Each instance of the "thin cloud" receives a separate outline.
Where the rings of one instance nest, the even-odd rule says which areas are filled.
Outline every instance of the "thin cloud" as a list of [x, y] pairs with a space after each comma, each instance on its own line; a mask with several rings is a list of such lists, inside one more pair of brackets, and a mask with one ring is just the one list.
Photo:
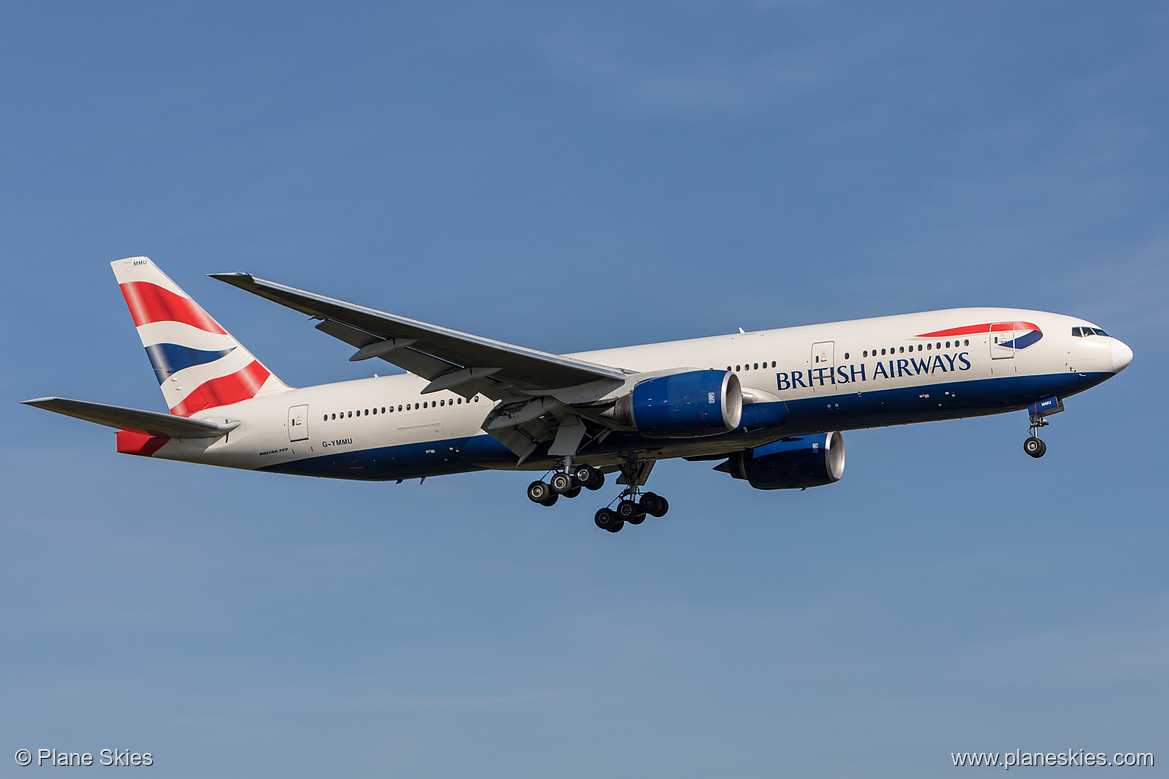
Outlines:
[[[630, 27], [646, 29], [645, 25], [627, 25], [620, 19], [592, 17], [565, 19], [554, 30], [542, 36], [541, 45], [546, 56], [560, 77], [596, 91], [630, 109], [638, 111], [687, 114], [748, 112], [797, 97], [842, 78], [867, 62], [894, 50], [903, 36], [899, 31], [882, 24], [825, 39], [798, 26], [778, 18], [775, 3], [746, 14], [714, 9], [702, 25], [703, 35], [684, 35], [672, 29], [676, 22], [669, 13], [647, 36], [627, 32]], [[742, 31], [764, 25], [776, 31], [761, 42], [743, 44]], [[783, 3], [784, 12], [795, 4]], [[693, 16], [696, 10], [681, 12]]]

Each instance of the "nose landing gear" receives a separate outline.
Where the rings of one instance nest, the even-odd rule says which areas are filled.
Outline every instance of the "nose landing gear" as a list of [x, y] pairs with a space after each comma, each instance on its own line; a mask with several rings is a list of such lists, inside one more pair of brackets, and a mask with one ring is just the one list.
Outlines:
[[1034, 458], [1041, 458], [1046, 452], [1047, 446], [1037, 435], [1040, 428], [1047, 426], [1049, 422], [1046, 417], [1051, 414], [1059, 413], [1065, 409], [1060, 398], [1052, 397], [1033, 404], [1029, 407], [1029, 436], [1025, 441], [1023, 446], [1025, 453]]

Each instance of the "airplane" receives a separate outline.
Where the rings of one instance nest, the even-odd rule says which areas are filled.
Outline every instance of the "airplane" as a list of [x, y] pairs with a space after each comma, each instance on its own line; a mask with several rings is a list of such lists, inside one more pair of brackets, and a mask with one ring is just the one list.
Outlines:
[[602, 488], [608, 474], [618, 474], [619, 495], [595, 513], [595, 525], [612, 533], [668, 512], [669, 500], [643, 488], [657, 460], [717, 461], [716, 469], [761, 490], [800, 489], [837, 482], [845, 470], [843, 431], [1028, 410], [1030, 427], [1023, 450], [1036, 459], [1047, 451], [1038, 433], [1069, 397], [1099, 384], [1129, 366], [1134, 352], [1094, 324], [1072, 316], [1008, 308], [963, 308], [794, 327], [560, 355], [483, 338], [359, 306], [241, 273], [209, 274], [214, 278], [309, 316], [319, 330], [357, 349], [349, 360], [381, 359], [407, 372], [301, 388], [286, 385], [145, 256], [110, 263], [167, 404], [170, 414], [54, 397], [27, 400], [25, 404], [114, 428], [119, 453], [253, 470], [342, 479], [394, 481], [484, 470], [523, 470], [545, 474], [527, 487], [527, 498], [544, 506]]

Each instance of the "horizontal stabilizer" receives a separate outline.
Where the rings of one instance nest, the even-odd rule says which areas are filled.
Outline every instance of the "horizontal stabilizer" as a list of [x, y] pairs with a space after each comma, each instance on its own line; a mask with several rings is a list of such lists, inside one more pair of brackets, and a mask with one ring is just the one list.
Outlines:
[[181, 417], [168, 414], [63, 398], [50, 397], [23, 401], [24, 404], [117, 429], [173, 438], [219, 438], [239, 426], [238, 421], [223, 424], [202, 420]]

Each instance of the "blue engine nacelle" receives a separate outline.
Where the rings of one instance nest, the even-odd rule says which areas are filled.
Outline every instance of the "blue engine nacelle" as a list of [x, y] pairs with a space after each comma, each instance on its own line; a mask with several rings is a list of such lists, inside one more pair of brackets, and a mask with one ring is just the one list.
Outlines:
[[615, 417], [647, 437], [664, 438], [684, 438], [710, 436], [735, 430], [740, 425], [743, 401], [739, 378], [733, 372], [714, 370], [699, 370], [646, 379], [635, 385], [632, 393], [618, 400], [613, 412]]
[[845, 466], [845, 450], [842, 435], [838, 432], [787, 438], [760, 447], [732, 454], [729, 460], [716, 468], [729, 473], [735, 478], [748, 480], [752, 487], [765, 490], [805, 488], [833, 483], [842, 477]]

